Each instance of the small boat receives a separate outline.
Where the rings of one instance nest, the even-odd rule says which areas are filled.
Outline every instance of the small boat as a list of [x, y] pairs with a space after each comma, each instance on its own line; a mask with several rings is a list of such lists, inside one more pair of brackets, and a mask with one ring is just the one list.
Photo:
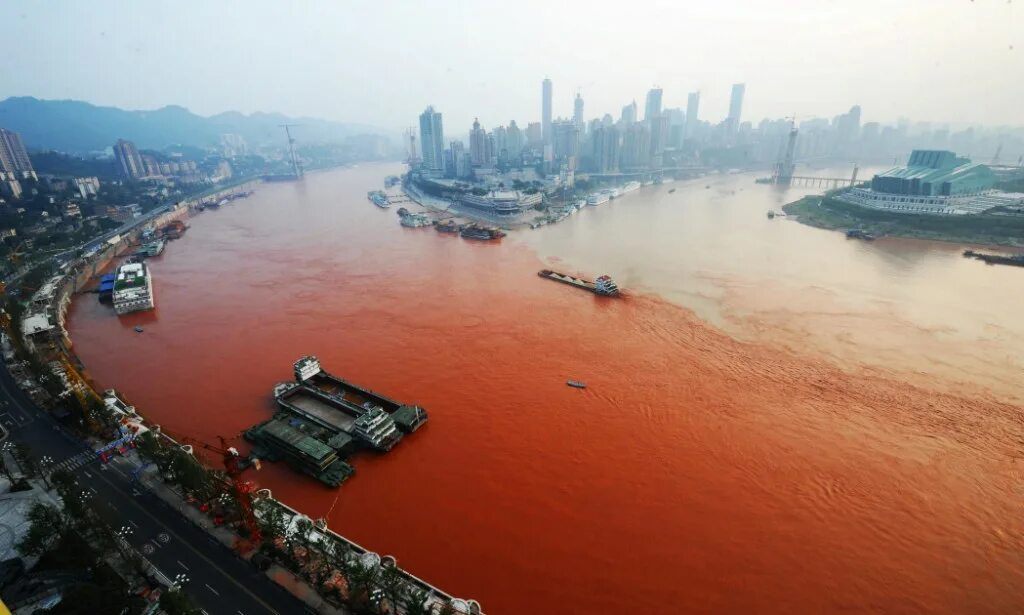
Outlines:
[[876, 239], [875, 236], [863, 230], [859, 229], [851, 229], [846, 231], [846, 238], [851, 239], [861, 239], [867, 241], [872, 241]]
[[671, 194], [675, 192], [676, 192], [676, 188], [672, 188], [668, 190], [668, 193]]
[[134, 329], [134, 331], [138, 333], [142, 333], [144, 331], [143, 327], [139, 326], [135, 326]]
[[449, 220], [444, 222], [438, 222], [435, 227], [438, 232], [447, 233], [458, 233], [460, 230], [460, 226], [452, 220]]
[[486, 227], [475, 224], [471, 224], [462, 228], [460, 232], [460, 236], [467, 239], [481, 240], [485, 241], [492, 240], [497, 240], [505, 237], [505, 233], [498, 229], [493, 227]]
[[767, 213], [767, 217], [770, 219], [771, 219], [775, 218], [776, 214], [777, 213], [773, 210], [769, 210]]
[[398, 209], [397, 214], [401, 217], [403, 217], [410, 214], [409, 210], [404, 207], [402, 207]]
[[587, 385], [582, 382], [573, 380], [569, 380], [565, 383], [571, 387], [581, 389], [585, 389]]

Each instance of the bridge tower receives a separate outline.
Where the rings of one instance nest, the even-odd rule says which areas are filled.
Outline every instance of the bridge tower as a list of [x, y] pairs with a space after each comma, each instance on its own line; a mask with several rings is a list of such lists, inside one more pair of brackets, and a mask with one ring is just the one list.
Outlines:
[[795, 152], [795, 145], [798, 133], [798, 130], [795, 125], [795, 121], [791, 121], [791, 126], [785, 151], [783, 158], [777, 162], [773, 171], [772, 184], [789, 185], [792, 181], [795, 168], [794, 160]]

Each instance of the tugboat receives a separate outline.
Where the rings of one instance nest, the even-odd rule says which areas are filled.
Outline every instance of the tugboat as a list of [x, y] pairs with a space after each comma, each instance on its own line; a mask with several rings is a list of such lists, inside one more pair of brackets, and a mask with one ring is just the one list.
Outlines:
[[549, 279], [589, 291], [599, 295], [612, 297], [620, 295], [620, 290], [610, 276], [606, 275], [601, 275], [593, 281], [568, 275], [551, 270], [545, 269], [538, 272], [538, 276]]
[[435, 229], [439, 232], [444, 233], [459, 233], [460, 227], [454, 220], [450, 219], [445, 221], [436, 223]]
[[460, 232], [460, 236], [467, 239], [484, 240], [496, 240], [500, 239], [506, 235], [502, 230], [492, 227], [486, 227], [475, 224], [471, 224], [462, 228]]

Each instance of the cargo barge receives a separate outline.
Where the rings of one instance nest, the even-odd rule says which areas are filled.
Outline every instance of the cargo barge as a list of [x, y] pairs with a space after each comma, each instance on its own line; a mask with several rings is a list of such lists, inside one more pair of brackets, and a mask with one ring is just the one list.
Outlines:
[[615, 283], [610, 276], [606, 275], [599, 276], [596, 280], [592, 281], [576, 277], [546, 269], [538, 271], [538, 276], [558, 282], [593, 292], [595, 294], [605, 296], [618, 296], [620, 291]]
[[1024, 254], [1009, 256], [1005, 255], [981, 253], [970, 250], [966, 250], [963, 254], [964, 257], [979, 259], [987, 264], [999, 264], [1024, 267]]

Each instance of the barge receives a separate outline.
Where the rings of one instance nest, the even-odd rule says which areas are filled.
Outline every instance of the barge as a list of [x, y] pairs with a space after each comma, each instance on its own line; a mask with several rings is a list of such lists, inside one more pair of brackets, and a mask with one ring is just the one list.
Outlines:
[[1012, 256], [1005, 255], [981, 253], [970, 250], [966, 250], [963, 254], [964, 257], [979, 259], [987, 264], [999, 264], [1024, 267], [1024, 254], [1020, 254]]
[[548, 279], [593, 292], [595, 294], [605, 296], [619, 296], [620, 290], [610, 276], [606, 275], [600, 276], [593, 281], [588, 280], [553, 271], [554, 270], [545, 269], [538, 272], [538, 276]]
[[459, 232], [460, 236], [467, 239], [487, 241], [492, 240], [497, 240], [505, 237], [505, 233], [499, 229], [492, 227], [488, 227], [477, 224], [467, 224], [461, 228]]

